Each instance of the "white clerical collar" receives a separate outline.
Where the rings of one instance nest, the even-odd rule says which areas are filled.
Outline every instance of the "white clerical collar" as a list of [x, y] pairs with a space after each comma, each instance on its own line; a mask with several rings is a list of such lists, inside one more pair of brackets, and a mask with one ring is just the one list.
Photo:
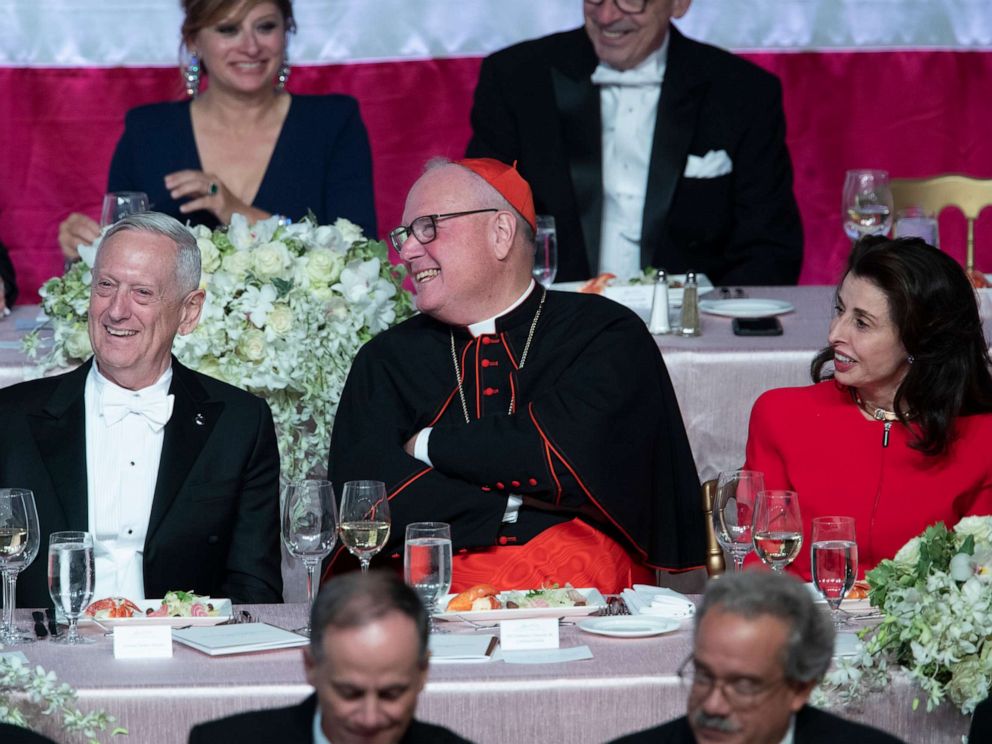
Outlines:
[[649, 55], [640, 63], [634, 67], [623, 71], [617, 70], [605, 62], [600, 61], [597, 70], [603, 70], [612, 75], [628, 75], [633, 78], [650, 77], [659, 81], [663, 80], [667, 63], [667, 55], [671, 34], [667, 33], [665, 39], [660, 47]]
[[488, 319], [474, 323], [468, 326], [469, 332], [475, 337], [491, 334], [495, 334], [496, 330], [495, 324], [497, 319], [511, 312], [523, 303], [535, 287], [535, 282], [532, 278], [526, 289], [518, 299], [503, 311]]
[[150, 397], [167, 395], [172, 382], [173, 372], [171, 366], [171, 360], [169, 365], [159, 378], [150, 386], [137, 390], [132, 390], [121, 387], [100, 372], [95, 358], [91, 367], [90, 376], [94, 383], [97, 394], [101, 396], [106, 388], [116, 388], [126, 393], [132, 394], [136, 397]]
[[325, 735], [322, 728], [322, 715], [319, 700], [318, 700], [312, 726], [313, 744], [331, 744], [330, 740]]

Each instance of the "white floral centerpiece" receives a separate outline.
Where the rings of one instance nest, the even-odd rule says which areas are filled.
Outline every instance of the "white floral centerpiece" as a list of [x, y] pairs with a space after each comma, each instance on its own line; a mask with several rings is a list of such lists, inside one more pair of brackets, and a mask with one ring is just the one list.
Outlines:
[[885, 687], [890, 669], [903, 668], [917, 681], [926, 696], [928, 712], [947, 698], [967, 716], [988, 695], [992, 679], [992, 517], [965, 517], [950, 531], [942, 522], [927, 528], [923, 534], [910, 540], [891, 560], [884, 560], [867, 573], [870, 603], [883, 611], [883, 622], [862, 632], [864, 650], [858, 657], [840, 660], [824, 681], [826, 693], [839, 692], [843, 701], [856, 700], [865, 690]]
[[[175, 338], [174, 353], [186, 366], [258, 394], [269, 402], [276, 423], [284, 479], [301, 478], [326, 466], [331, 427], [345, 380], [357, 350], [374, 335], [412, 314], [411, 297], [401, 286], [406, 271], [389, 263], [385, 243], [364, 238], [359, 227], [344, 219], [320, 227], [310, 218], [285, 226], [275, 217], [250, 225], [243, 216], [235, 214], [228, 228], [189, 227], [200, 247], [206, 299], [198, 328], [191, 334]], [[81, 362], [92, 354], [87, 331], [90, 271], [98, 242], [80, 252], [82, 259], [61, 277], [51, 279], [40, 288], [43, 309], [51, 321], [54, 334], [53, 347], [42, 355], [40, 336], [31, 333], [24, 346], [31, 357], [40, 358], [39, 373]]]

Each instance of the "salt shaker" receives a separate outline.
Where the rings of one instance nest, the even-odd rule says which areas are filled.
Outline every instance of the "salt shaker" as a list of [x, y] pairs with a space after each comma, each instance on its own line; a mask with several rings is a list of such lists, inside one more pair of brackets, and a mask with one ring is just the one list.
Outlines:
[[684, 285], [681, 315], [681, 335], [686, 336], [697, 336], [701, 334], [698, 300], [698, 285], [695, 272], [689, 271], [686, 275], [686, 280]]
[[650, 333], [656, 335], [672, 333], [669, 318], [669, 290], [667, 274], [663, 269], [659, 269], [656, 273], [649, 326]]

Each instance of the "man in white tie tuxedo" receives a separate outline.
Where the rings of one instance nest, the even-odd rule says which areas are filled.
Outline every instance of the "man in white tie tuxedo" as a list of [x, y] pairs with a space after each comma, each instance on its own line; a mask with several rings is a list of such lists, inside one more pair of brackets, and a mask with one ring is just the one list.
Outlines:
[[[120, 596], [135, 599], [162, 597], [168, 590], [188, 590], [242, 602], [281, 602], [278, 506], [279, 461], [271, 413], [264, 401], [241, 390], [185, 368], [170, 354], [175, 336], [195, 330], [206, 296], [200, 286], [200, 255], [194, 236], [175, 219], [154, 212], [130, 216], [109, 228], [98, 250], [92, 273], [88, 329], [94, 357], [68, 374], [24, 383], [0, 390], [0, 484], [32, 489], [37, 504], [44, 556], [50, 532], [81, 529], [92, 533], [95, 541], [95, 597]], [[18, 605], [48, 605], [45, 561], [39, 558], [18, 578]]]
[[627, 278], [650, 266], [678, 274], [691, 270], [707, 274], [716, 284], [788, 284], [797, 282], [802, 261], [802, 227], [792, 188], [792, 167], [785, 141], [785, 124], [780, 83], [773, 75], [723, 50], [687, 39], [669, 22], [686, 14], [692, 0], [584, 0], [585, 27], [525, 42], [495, 53], [483, 61], [471, 116], [473, 135], [467, 150], [468, 157], [491, 157], [513, 164], [532, 185], [537, 212], [555, 216], [559, 250], [558, 281], [580, 280], [606, 271]]

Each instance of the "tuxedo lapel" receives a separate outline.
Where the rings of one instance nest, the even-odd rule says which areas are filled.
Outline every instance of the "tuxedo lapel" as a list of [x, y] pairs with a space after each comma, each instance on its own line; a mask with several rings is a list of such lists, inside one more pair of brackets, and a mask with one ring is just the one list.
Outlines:
[[41, 411], [28, 417], [29, 427], [63, 513], [66, 529], [85, 531], [88, 527], [88, 488], [85, 437], [85, 385], [92, 361], [85, 364], [65, 376]]
[[698, 112], [703, 100], [708, 82], [704, 74], [687, 57], [686, 39], [671, 25], [669, 47], [664, 80], [660, 97], [651, 154], [641, 236], [641, 266], [654, 265], [657, 253], [668, 247], [663, 244], [664, 227], [678, 181], [684, 170], [690, 146], [697, 124]]
[[209, 400], [206, 392], [193, 374], [173, 357], [172, 365], [173, 375], [170, 391], [174, 396], [173, 412], [165, 429], [159, 468], [146, 537], [146, 547], [150, 544], [186, 479], [194, 463], [206, 444], [223, 409], [223, 403]]

